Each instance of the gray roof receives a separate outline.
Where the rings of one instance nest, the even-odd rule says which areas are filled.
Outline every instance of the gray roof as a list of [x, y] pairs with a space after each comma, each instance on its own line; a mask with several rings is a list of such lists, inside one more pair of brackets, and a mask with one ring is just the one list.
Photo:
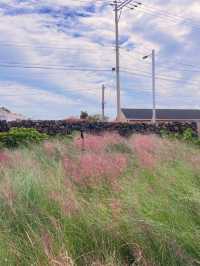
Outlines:
[[[156, 117], [157, 119], [170, 120], [200, 120], [200, 110], [196, 110], [176, 109], [157, 109], [156, 112]], [[151, 120], [152, 118], [152, 109], [122, 109], [122, 113], [125, 115], [126, 119], [131, 120]]]

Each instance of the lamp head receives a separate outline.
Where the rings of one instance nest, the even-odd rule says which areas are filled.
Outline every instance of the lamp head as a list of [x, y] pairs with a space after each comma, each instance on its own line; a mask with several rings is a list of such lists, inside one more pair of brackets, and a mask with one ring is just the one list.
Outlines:
[[148, 58], [150, 56], [148, 55], [144, 56], [141, 58], [144, 60]]

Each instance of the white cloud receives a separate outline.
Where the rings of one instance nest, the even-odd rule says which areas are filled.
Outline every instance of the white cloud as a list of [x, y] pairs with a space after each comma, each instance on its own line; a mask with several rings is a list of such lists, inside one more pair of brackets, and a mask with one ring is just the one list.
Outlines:
[[[114, 20], [112, 9], [109, 5], [103, 9], [99, 9], [101, 3], [96, 3], [96, 12], [86, 16], [64, 16], [62, 8], [69, 6], [71, 10], [83, 12], [88, 15], [88, 11], [84, 10], [84, 6], [92, 2], [64, 0], [27, 1], [19, 2], [15, 0], [2, 0], [1, 4], [10, 5], [9, 9], [27, 9], [31, 11], [13, 15], [4, 14], [4, 6], [1, 10], [0, 25], [1, 42], [0, 61], [9, 62], [16, 61], [22, 64], [33, 64], [49, 66], [53, 65], [66, 66], [76, 66], [81, 68], [110, 69], [114, 66], [115, 62], [114, 48], [111, 46], [114, 42]], [[198, 17], [199, 4], [195, 0], [189, 1], [182, 1], [182, 5], [178, 0], [168, 2], [163, 4], [163, 1], [151, 1], [151, 11], [158, 9], [177, 14], [177, 20], [167, 17], [158, 17], [160, 10], [154, 11], [154, 16], [139, 11], [124, 11], [120, 23], [120, 33], [125, 39], [121, 51], [121, 67], [140, 74], [151, 73], [151, 63], [140, 60], [142, 56], [149, 52], [154, 48], [157, 54], [157, 71], [160, 76], [159, 68], [178, 58], [192, 59], [196, 63], [198, 59], [193, 49], [198, 45], [190, 37], [192, 23], [183, 23], [183, 18], [191, 18], [195, 21]], [[5, 80], [10, 81], [13, 86], [7, 84], [6, 91], [12, 92], [17, 83], [19, 96], [15, 97], [14, 105], [10, 97], [4, 97], [5, 104], [12, 105], [21, 110], [26, 114], [39, 115], [39, 111], [32, 111], [40, 104], [49, 117], [65, 116], [65, 106], [69, 106], [66, 115], [72, 115], [79, 112], [78, 108], [84, 107], [92, 112], [100, 112], [100, 89], [103, 82], [108, 88], [107, 108], [113, 113], [115, 102], [115, 94], [113, 77], [114, 73], [104, 72], [64, 71], [15, 69], [17, 70], [4, 70]], [[132, 87], [141, 93], [145, 89], [151, 90], [151, 79], [147, 77], [126, 75], [122, 71], [123, 105], [131, 104], [134, 108], [134, 98]], [[174, 86], [181, 86], [176, 82], [170, 82], [159, 80], [158, 95], [173, 97], [174, 93]], [[176, 69], [177, 65], [173, 63], [171, 69], [165, 70], [164, 76], [180, 79], [185, 79], [185, 73]], [[50, 7], [56, 10], [61, 10], [59, 16], [53, 16], [47, 13], [38, 13], [37, 9], [43, 7]], [[41, 92], [42, 98], [23, 96], [27, 88]], [[192, 89], [191, 85], [185, 85], [182, 96], [197, 95], [196, 89]], [[197, 77], [191, 73], [187, 78], [191, 82], [198, 81]], [[56, 116], [52, 105], [61, 105], [62, 109], [58, 107]], [[145, 105], [145, 97], [141, 94], [141, 102]], [[1, 85], [0, 90], [2, 94], [6, 87]], [[14, 44], [2, 47], [2, 43]], [[27, 81], [27, 76], [30, 76], [30, 82]], [[66, 95], [65, 97], [59, 95]]]

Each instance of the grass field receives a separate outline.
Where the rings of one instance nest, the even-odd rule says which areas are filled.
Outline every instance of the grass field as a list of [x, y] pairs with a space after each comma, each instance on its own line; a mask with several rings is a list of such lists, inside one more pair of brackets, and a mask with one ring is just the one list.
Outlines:
[[38, 145], [10, 150], [1, 150], [0, 156], [0, 265], [38, 266], [55, 265], [65, 266], [80, 265], [103, 266], [126, 265], [149, 266], [157, 265], [168, 266], [194, 266], [200, 265], [200, 149], [191, 145], [152, 136], [136, 135], [126, 139], [114, 134], [109, 134], [102, 136], [87, 135], [83, 152], [80, 137], [72, 139], [52, 139]]

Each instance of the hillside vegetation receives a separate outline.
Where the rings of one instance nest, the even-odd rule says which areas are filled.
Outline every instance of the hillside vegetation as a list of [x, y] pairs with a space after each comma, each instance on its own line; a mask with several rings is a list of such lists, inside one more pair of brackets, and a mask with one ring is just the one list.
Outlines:
[[70, 266], [74, 265], [93, 266], [124, 266], [128, 265], [147, 266], [195, 266], [200, 265], [200, 149], [190, 144], [186, 144], [180, 141], [164, 139], [154, 136], [134, 135], [127, 140], [113, 133], [102, 136], [87, 135], [84, 146], [78, 135], [75, 139], [64, 138], [47, 140], [43, 143], [10, 150], [0, 150], [0, 265], [5, 266], [47, 266]]

